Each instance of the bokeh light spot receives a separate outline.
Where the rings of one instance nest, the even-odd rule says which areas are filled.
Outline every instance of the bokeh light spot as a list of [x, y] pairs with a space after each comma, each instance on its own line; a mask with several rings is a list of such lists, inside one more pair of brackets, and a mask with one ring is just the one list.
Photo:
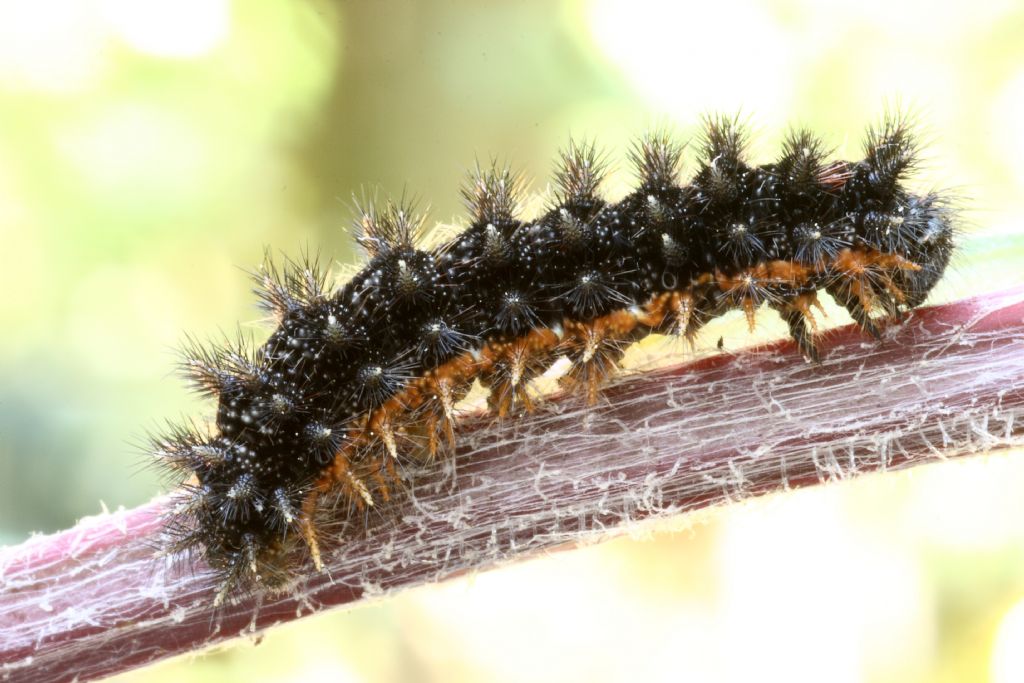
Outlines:
[[112, 30], [124, 41], [140, 52], [154, 56], [174, 58], [192, 58], [204, 55], [214, 49], [227, 37], [230, 27], [230, 5], [228, 0], [106, 0], [103, 5], [104, 14]]
[[1003, 619], [998, 629], [995, 645], [993, 649], [992, 660], [991, 679], [993, 683], [1018, 683], [1024, 680], [1024, 599], [1020, 599], [1010, 610]]
[[12, 2], [0, 4], [0, 84], [50, 92], [64, 92], [80, 90], [94, 83], [103, 70], [105, 63], [103, 45], [105, 34], [102, 24], [95, 19], [87, 4], [73, 0], [34, 0], [30, 2]]
[[792, 93], [794, 80], [793, 49], [781, 25], [760, 5], [740, 0], [726, 0], [716, 3], [672, 3], [655, 0], [596, 0], [588, 6], [587, 18], [593, 38], [599, 47], [625, 74], [636, 88], [654, 104], [675, 116], [687, 119], [708, 111], [757, 110], [759, 121], [768, 123], [782, 117]]

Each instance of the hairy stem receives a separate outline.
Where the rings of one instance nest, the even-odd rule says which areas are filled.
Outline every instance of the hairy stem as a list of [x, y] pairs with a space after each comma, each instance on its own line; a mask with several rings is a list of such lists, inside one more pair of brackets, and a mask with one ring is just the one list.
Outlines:
[[661, 518], [766, 493], [1024, 444], [1024, 289], [1020, 288], [918, 311], [880, 343], [869, 342], [852, 326], [828, 332], [821, 365], [806, 364], [788, 340], [733, 355], [719, 355], [677, 368], [622, 377], [594, 409], [555, 400], [536, 413], [498, 424], [487, 418], [470, 418], [460, 430], [456, 457], [417, 468], [409, 491], [385, 509], [340, 521], [324, 549], [325, 573], [311, 575], [281, 595], [248, 597], [214, 610], [212, 576], [206, 568], [154, 557], [164, 498], [136, 509], [82, 520], [75, 528], [0, 551], [0, 679], [7, 681], [86, 681], [192, 651], [332, 607], [507, 562], [543, 550], [598, 538], [646, 518]]

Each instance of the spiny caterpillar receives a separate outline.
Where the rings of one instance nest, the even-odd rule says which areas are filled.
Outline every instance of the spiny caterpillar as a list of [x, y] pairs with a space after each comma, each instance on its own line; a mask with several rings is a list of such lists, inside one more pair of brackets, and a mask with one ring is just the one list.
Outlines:
[[468, 229], [431, 250], [416, 247], [425, 221], [405, 201], [358, 209], [357, 238], [370, 260], [347, 284], [332, 292], [314, 258], [279, 269], [269, 262], [256, 275], [262, 306], [276, 318], [278, 327], [258, 350], [243, 343], [212, 348], [191, 342], [185, 352], [184, 373], [197, 389], [219, 401], [214, 434], [188, 426], [152, 440], [157, 459], [185, 478], [167, 524], [170, 552], [198, 551], [221, 576], [218, 604], [235, 589], [281, 588], [303, 563], [303, 547], [321, 569], [320, 538], [331, 507], [363, 510], [389, 501], [403, 460], [449, 452], [455, 441], [456, 407], [476, 380], [488, 391], [488, 406], [497, 417], [532, 408], [527, 386], [561, 357], [570, 363], [562, 385], [592, 403], [630, 344], [652, 333], [692, 336], [708, 321], [732, 309], [742, 310], [751, 326], [763, 303], [780, 314], [805, 358], [817, 361], [814, 310], [819, 290], [829, 293], [869, 335], [879, 337], [879, 324], [921, 304], [946, 267], [953, 248], [955, 213], [944, 195], [909, 193], [903, 183], [917, 164], [917, 146], [906, 119], [896, 114], [869, 130], [861, 162], [829, 161], [825, 143], [804, 129], [789, 133], [777, 162], [758, 166], [746, 162], [747, 131], [734, 118], [708, 117], [700, 140], [698, 168], [687, 185], [679, 182], [683, 148], [664, 132], [647, 134], [630, 151], [640, 186], [616, 204], [598, 194], [606, 168], [593, 144], [569, 142], [556, 172], [554, 200], [544, 213], [531, 221], [518, 217], [523, 181], [507, 167], [475, 168], [462, 192], [472, 219]]

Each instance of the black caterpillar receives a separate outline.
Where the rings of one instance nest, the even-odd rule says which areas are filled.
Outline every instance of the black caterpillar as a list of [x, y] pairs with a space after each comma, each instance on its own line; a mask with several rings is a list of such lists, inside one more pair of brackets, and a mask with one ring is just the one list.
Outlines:
[[823, 141], [803, 129], [789, 133], [778, 161], [756, 167], [744, 160], [747, 134], [734, 118], [709, 117], [701, 140], [699, 167], [688, 184], [678, 182], [683, 147], [663, 133], [648, 134], [630, 150], [640, 186], [618, 203], [608, 203], [597, 193], [605, 168], [593, 144], [569, 143], [556, 172], [556, 195], [549, 209], [533, 221], [516, 217], [523, 182], [508, 167], [476, 168], [462, 192], [471, 215], [471, 225], [449, 242], [430, 250], [416, 248], [424, 221], [404, 202], [359, 209], [358, 240], [370, 255], [367, 265], [338, 291], [327, 291], [325, 274], [311, 258], [279, 270], [269, 261], [257, 275], [262, 306], [278, 319], [278, 327], [262, 347], [207, 348], [190, 342], [183, 366], [194, 387], [218, 400], [216, 432], [208, 435], [188, 426], [152, 440], [158, 459], [186, 477], [167, 523], [171, 552], [198, 550], [222, 576], [218, 603], [234, 589], [279, 588], [302, 563], [303, 545], [321, 567], [317, 530], [325, 493], [359, 509], [387, 502], [398, 479], [397, 461], [452, 448], [454, 409], [476, 379], [489, 391], [489, 406], [498, 416], [531, 404], [526, 385], [561, 356], [572, 361], [563, 383], [592, 402], [629, 344], [653, 332], [691, 336], [710, 319], [739, 307], [752, 325], [757, 308], [766, 303], [783, 317], [801, 352], [812, 362], [818, 358], [812, 313], [820, 289], [830, 294], [868, 334], [878, 337], [878, 324], [921, 304], [946, 267], [953, 249], [955, 213], [946, 195], [908, 193], [903, 184], [918, 162], [917, 146], [905, 117], [890, 116], [868, 133], [862, 162], [829, 161]]

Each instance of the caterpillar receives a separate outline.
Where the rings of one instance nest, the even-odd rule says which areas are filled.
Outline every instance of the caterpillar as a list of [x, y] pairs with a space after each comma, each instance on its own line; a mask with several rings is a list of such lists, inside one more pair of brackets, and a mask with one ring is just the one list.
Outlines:
[[531, 221], [520, 216], [525, 181], [506, 164], [476, 165], [461, 191], [471, 219], [465, 230], [433, 249], [420, 246], [425, 220], [407, 200], [358, 205], [355, 236], [369, 260], [345, 285], [332, 290], [316, 257], [277, 266], [269, 259], [254, 276], [261, 305], [278, 325], [264, 344], [187, 342], [181, 366], [192, 387], [217, 401], [215, 428], [204, 430], [189, 423], [152, 437], [152, 453], [182, 479], [165, 525], [169, 553], [199, 553], [219, 575], [218, 605], [235, 590], [282, 589], [308, 562], [321, 569], [322, 518], [338, 506], [359, 511], [386, 505], [402, 482], [401, 462], [449, 453], [455, 442], [456, 407], [476, 381], [488, 391], [487, 408], [499, 418], [533, 408], [529, 383], [562, 357], [569, 361], [562, 385], [593, 405], [629, 345], [654, 332], [691, 338], [704, 324], [730, 310], [741, 309], [751, 327], [762, 306], [778, 312], [807, 361], [819, 359], [815, 312], [821, 291], [831, 296], [867, 334], [879, 338], [880, 326], [922, 303], [947, 266], [955, 243], [956, 211], [948, 194], [909, 192], [904, 183], [920, 164], [918, 144], [906, 116], [891, 114], [868, 130], [861, 161], [831, 160], [824, 141], [804, 128], [788, 132], [777, 161], [759, 166], [747, 161], [748, 131], [735, 117], [707, 116], [699, 139], [697, 168], [686, 184], [680, 180], [683, 146], [663, 130], [638, 138], [629, 153], [639, 184], [617, 204], [604, 200], [599, 191], [608, 166], [593, 143], [571, 141], [560, 154], [550, 205]]

